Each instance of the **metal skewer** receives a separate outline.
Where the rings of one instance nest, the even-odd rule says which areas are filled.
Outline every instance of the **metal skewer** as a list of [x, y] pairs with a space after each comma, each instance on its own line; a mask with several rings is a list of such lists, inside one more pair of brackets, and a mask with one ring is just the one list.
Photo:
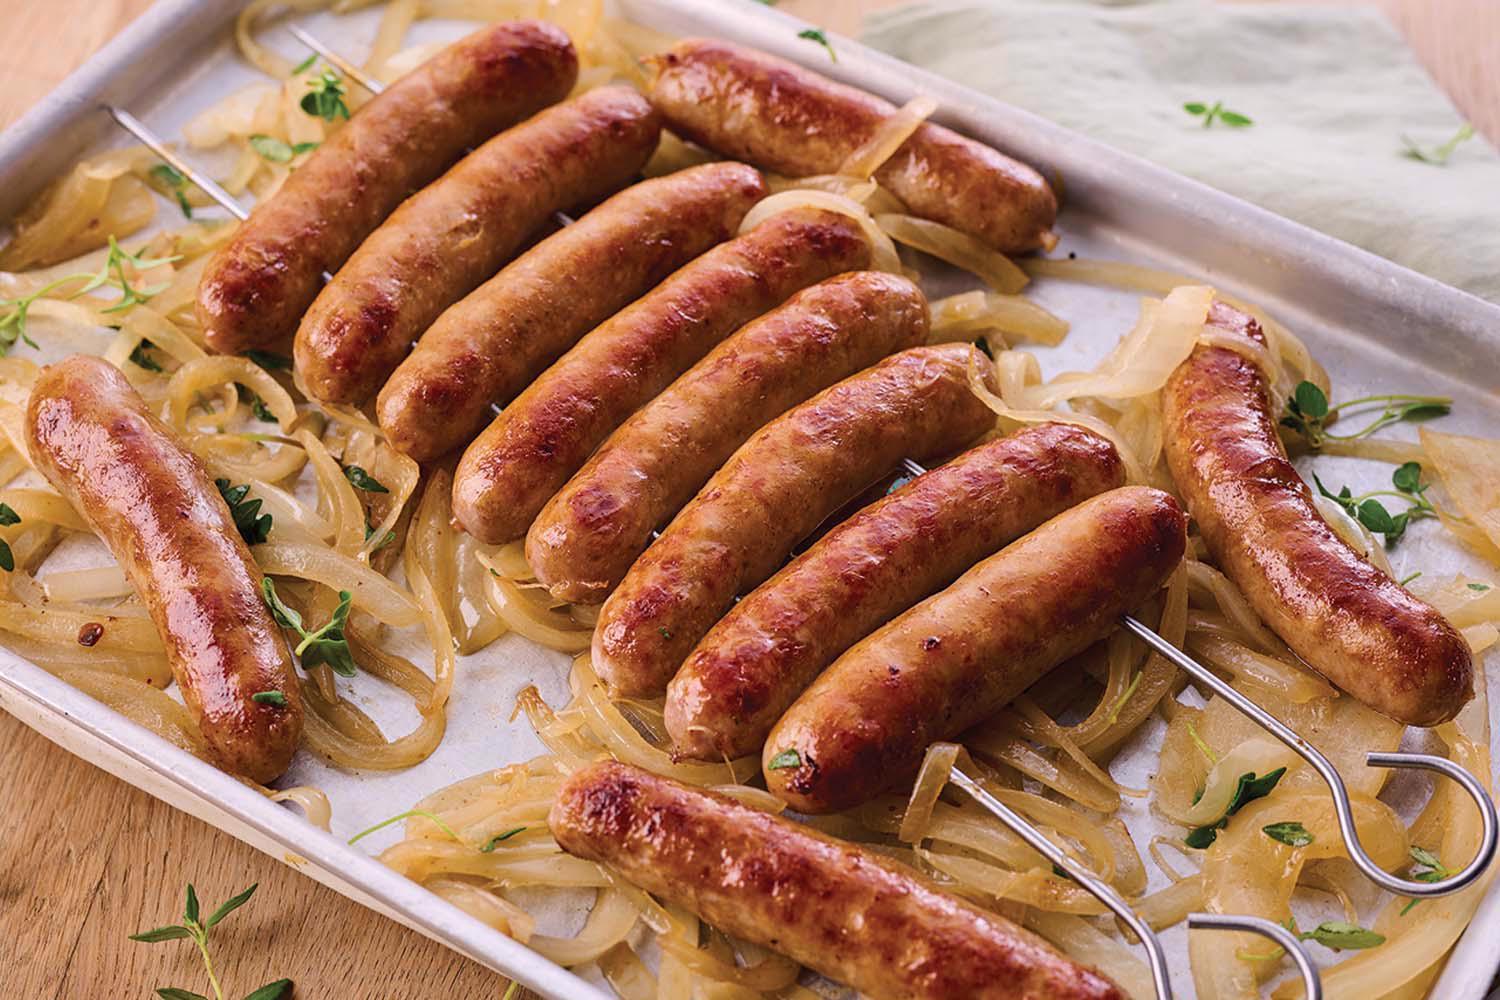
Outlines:
[[[1369, 752], [1366, 757], [1366, 766], [1427, 770], [1441, 773], [1460, 784], [1479, 810], [1482, 826], [1481, 842], [1473, 859], [1460, 871], [1440, 881], [1420, 882], [1386, 873], [1364, 849], [1358, 834], [1347, 786], [1330, 760], [1300, 735], [1132, 615], [1122, 616], [1121, 623], [1158, 653], [1233, 706], [1303, 758], [1326, 783], [1333, 798], [1342, 841], [1351, 860], [1366, 878], [1394, 894], [1416, 899], [1440, 897], [1460, 891], [1478, 879], [1492, 863], [1497, 849], [1497, 809], [1480, 781], [1456, 762], [1430, 754]], [[904, 470], [915, 476], [928, 471], [908, 458], [901, 463]]]
[[[979, 781], [955, 765], [950, 768], [949, 779], [1005, 825], [1107, 907], [1135, 933], [1146, 951], [1157, 1000], [1174, 1000], [1164, 949], [1155, 932], [1113, 888], [1071, 858], [1029, 822], [986, 790]], [[1196, 913], [1187, 917], [1189, 929], [1233, 930], [1253, 933], [1272, 939], [1285, 950], [1299, 970], [1304, 984], [1306, 1000], [1322, 1000], [1321, 977], [1300, 942], [1283, 927], [1263, 918], [1243, 915]]]
[[130, 134], [237, 219], [244, 221], [249, 217], [249, 211], [243, 207], [222, 187], [192, 166], [170, 149], [166, 143], [129, 112], [112, 105], [105, 105], [104, 109], [118, 125]]

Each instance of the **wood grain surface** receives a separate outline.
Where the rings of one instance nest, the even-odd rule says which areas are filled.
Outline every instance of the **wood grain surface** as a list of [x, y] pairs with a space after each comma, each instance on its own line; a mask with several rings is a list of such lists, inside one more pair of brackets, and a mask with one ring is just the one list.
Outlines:
[[[0, 897], [0, 976], [6, 995], [31, 998], [146, 998], [160, 985], [208, 991], [198, 957], [186, 941], [149, 945], [128, 942], [127, 933], [180, 920], [183, 886], [191, 880], [209, 907], [254, 882], [261, 884], [253, 902], [215, 930], [213, 956], [227, 997], [238, 997], [275, 978], [293, 978], [300, 998], [499, 997], [508, 984], [499, 976], [341, 897], [200, 821], [182, 814], [62, 751], [11, 718], [0, 718]], [[5, 0], [0, 35], [0, 128], [9, 124], [150, 4], [151, 0]], [[1456, 105], [1491, 141], [1500, 145], [1500, 2], [1493, 0], [1378, 0]], [[779, 6], [840, 33], [856, 34], [861, 16], [895, 0], [786, 0]]]

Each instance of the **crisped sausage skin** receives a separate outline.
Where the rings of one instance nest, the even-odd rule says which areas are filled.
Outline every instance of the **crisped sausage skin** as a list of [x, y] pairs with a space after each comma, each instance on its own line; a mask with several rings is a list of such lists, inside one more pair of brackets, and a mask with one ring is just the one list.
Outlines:
[[909, 483], [844, 522], [730, 610], [699, 643], [668, 687], [664, 721], [678, 754], [708, 760], [740, 757], [758, 749], [778, 718], [817, 675], [848, 648], [904, 610], [952, 582], [981, 559], [1086, 498], [1124, 485], [1124, 466], [1112, 443], [1075, 424], [1035, 425], [973, 449]]
[[429, 461], [469, 443], [491, 418], [491, 404], [508, 405], [533, 379], [582, 337], [700, 254], [733, 235], [742, 218], [767, 189], [757, 170], [741, 163], [721, 162], [701, 165], [631, 186], [526, 252], [475, 291], [445, 310], [381, 389], [377, 409], [380, 424], [393, 446], [419, 461]]
[[[639, 407], [646, 404], [722, 340], [801, 289], [840, 272], [868, 266], [871, 251], [855, 220], [839, 213], [808, 208], [776, 216], [745, 235], [712, 250], [683, 267], [660, 286], [589, 334], [503, 411], [466, 452], [458, 476], [483, 480], [462, 486], [466, 495], [483, 495], [483, 510], [470, 518], [471, 532], [485, 541], [498, 542], [522, 536], [549, 499], [575, 474], [599, 444]], [[536, 568], [540, 582], [566, 584], [549, 578], [544, 549]], [[568, 600], [580, 596], [563, 591], [557, 594]]]
[[[928, 308], [922, 292], [906, 278], [877, 272], [852, 272], [816, 284], [732, 335], [615, 431], [585, 465], [547, 504], [528, 535], [527, 554], [553, 582], [553, 591], [581, 603], [601, 602], [621, 579], [651, 538], [753, 432], [781, 413], [833, 383], [896, 351], [924, 342], [928, 332]], [[467, 510], [477, 509], [480, 499], [455, 489], [454, 514], [468, 528]]]
[[[719, 152], [792, 177], [838, 173], [847, 158], [862, 147], [896, 109], [886, 101], [770, 55], [717, 40], [687, 39], [647, 61], [652, 77], [647, 91], [672, 131]], [[904, 202], [913, 213], [963, 231], [1006, 253], [1020, 253], [1048, 246], [1057, 211], [1056, 197], [1039, 172], [938, 124], [925, 123], [875, 173], [875, 179]]]
[[614, 692], [628, 696], [659, 693], [736, 595], [755, 587], [776, 571], [795, 546], [826, 518], [906, 457], [921, 461], [957, 452], [993, 426], [994, 416], [968, 385], [968, 365], [978, 364], [983, 378], [990, 374], [989, 360], [966, 343], [909, 349], [842, 381], [763, 427], [733, 455], [640, 558], [602, 608], [593, 641], [593, 666]]
[[[77, 355], [43, 369], [33, 388], [26, 412], [26, 442], [37, 467], [109, 546], [151, 615], [186, 704], [197, 718], [208, 749], [224, 768], [259, 782], [269, 782], [284, 771], [299, 743], [303, 714], [300, 691], [287, 646], [261, 597], [260, 575], [224, 501], [201, 464], [154, 415], [118, 369], [97, 357]], [[252, 694], [279, 690], [287, 700], [284, 706], [256, 703]]]
[[[1170, 469], [1213, 557], [1265, 622], [1307, 663], [1364, 704], [1406, 725], [1434, 726], [1452, 719], [1473, 694], [1473, 661], [1467, 641], [1438, 611], [1414, 596], [1354, 550], [1328, 525], [1313, 503], [1312, 494], [1289, 461], [1277, 431], [1265, 377], [1248, 357], [1227, 348], [1200, 345], [1169, 379], [1163, 391], [1166, 455]], [[1265, 337], [1255, 320], [1217, 301], [1208, 321], [1224, 332], [1264, 345]]]
[[390, 85], [308, 156], [272, 197], [257, 205], [249, 218], [208, 262], [198, 288], [197, 315], [211, 349], [225, 354], [276, 346], [288, 340], [323, 286], [323, 273], [335, 273], [365, 238], [403, 200], [435, 179], [469, 148], [566, 96], [577, 78], [577, 56], [565, 32], [543, 21], [520, 21], [494, 25], [468, 35]]
[[[1093, 498], [1057, 516], [970, 570], [951, 586], [909, 610], [847, 651], [808, 688], [776, 725], [764, 744], [763, 763], [769, 790], [798, 811], [821, 814], [858, 805], [915, 771], [930, 743], [955, 736], [1015, 698], [1054, 667], [1111, 632], [1121, 616], [1152, 596], [1182, 560], [1186, 544], [1186, 516], [1171, 495], [1148, 487], [1123, 487]], [[795, 751], [796, 763], [786, 766], [788, 751]]]
[[293, 346], [297, 372], [308, 393], [321, 402], [360, 404], [375, 393], [407, 354], [413, 342], [449, 307], [491, 276], [558, 210], [571, 211], [600, 199], [628, 183], [648, 160], [659, 138], [659, 118], [640, 94], [628, 87], [602, 87], [544, 111], [486, 142], [436, 181], [408, 199], [365, 240], [314, 301], [300, 324]]
[[1124, 994], [1103, 976], [1062, 956], [1047, 943], [1000, 916], [936, 889], [913, 869], [855, 845], [841, 842], [800, 824], [743, 805], [725, 796], [681, 784], [622, 763], [603, 761], [577, 771], [565, 783], [548, 816], [549, 828], [561, 847], [573, 855], [606, 864], [635, 885], [692, 911], [717, 928], [780, 952], [877, 1000], [1124, 1000]]

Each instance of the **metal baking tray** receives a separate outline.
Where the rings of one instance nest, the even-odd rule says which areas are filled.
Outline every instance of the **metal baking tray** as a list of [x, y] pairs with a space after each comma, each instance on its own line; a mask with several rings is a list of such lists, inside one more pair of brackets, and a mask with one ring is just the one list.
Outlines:
[[[1124, 260], [1182, 271], [1262, 305], [1304, 337], [1347, 395], [1379, 386], [1455, 396], [1445, 429], [1479, 434], [1500, 424], [1495, 358], [1500, 351], [1500, 308], [1005, 104], [835, 36], [836, 62], [821, 47], [796, 37], [804, 23], [751, 0], [616, 0], [614, 13], [670, 34], [710, 34], [757, 46], [900, 103], [921, 92], [941, 101], [937, 120], [1034, 164], [1063, 186], [1059, 254]], [[364, 850], [387, 842], [373, 836], [357, 850], [342, 838], [413, 804], [421, 795], [461, 777], [535, 755], [542, 749], [523, 722], [507, 722], [517, 691], [533, 682], [553, 705], [565, 701], [567, 658], [511, 635], [461, 663], [446, 740], [428, 761], [398, 773], [343, 773], [303, 753], [283, 783], [319, 785], [334, 804], [334, 835], [324, 833], [234, 780], [111, 711], [29, 662], [0, 649], [0, 706], [71, 752], [295, 867], [327, 885], [556, 1000], [607, 997], [599, 976], [576, 977], [384, 867]], [[83, 153], [125, 143], [99, 108], [109, 101], [133, 110], [159, 132], [173, 138], [191, 115], [260, 77], [234, 54], [230, 25], [243, 0], [161, 0], [0, 139], [0, 218], [8, 219]], [[1130, 326], [1138, 304], [1133, 293], [1042, 280], [1028, 292], [1074, 325], [1063, 346], [1037, 351], [1046, 374], [1088, 366]], [[1487, 943], [1500, 929], [1500, 892], [1490, 892], [1430, 995], [1451, 1000], [1481, 1000], [1500, 957]], [[1396, 569], [1476, 570], [1478, 565], [1424, 524], [1401, 545]], [[343, 52], [359, 55], [374, 34], [374, 12], [309, 16], [304, 23]], [[1160, 728], [1147, 725], [1114, 766], [1119, 777], [1137, 785], [1152, 769]], [[410, 727], [410, 709], [356, 681], [362, 705], [394, 735]], [[1371, 487], [1389, 468], [1345, 459], [1319, 458], [1356, 487]], [[1165, 934], [1179, 995], [1192, 996], [1181, 926]], [[1122, 814], [1141, 844], [1156, 830], [1147, 804], [1131, 803]], [[466, 29], [460, 24], [420, 23], [412, 40], [454, 37]], [[953, 274], [935, 274], [929, 288], [952, 291]], [[1500, 680], [1500, 656], [1490, 655], [1486, 674]], [[289, 39], [272, 39], [288, 53], [299, 51]]]

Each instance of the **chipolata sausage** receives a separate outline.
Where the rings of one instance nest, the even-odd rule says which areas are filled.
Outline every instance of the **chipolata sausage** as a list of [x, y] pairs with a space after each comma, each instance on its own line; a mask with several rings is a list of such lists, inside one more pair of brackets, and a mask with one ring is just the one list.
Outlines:
[[634, 885], [691, 911], [722, 931], [777, 951], [876, 1000], [1122, 1000], [1125, 994], [1100, 974], [1061, 955], [1047, 943], [1004, 918], [942, 891], [907, 865], [709, 791], [690, 787], [626, 764], [605, 760], [578, 770], [564, 784], [547, 820], [557, 844], [572, 855], [607, 865]]
[[[299, 686], [287, 646], [260, 593], [260, 575], [222, 497], [201, 464], [155, 416], [119, 370], [97, 357], [77, 355], [43, 369], [34, 386], [25, 414], [27, 444], [38, 470], [61, 492], [109, 547], [153, 618], [186, 706], [197, 717], [206, 746], [223, 768], [263, 783], [285, 771], [299, 742], [303, 715]], [[254, 701], [255, 693], [281, 692], [280, 705]]]
[[[1473, 654], [1460, 633], [1435, 609], [1411, 594], [1352, 548], [1326, 522], [1313, 503], [1311, 492], [1291, 465], [1277, 431], [1265, 375], [1245, 356], [1226, 347], [1200, 345], [1169, 379], [1162, 396], [1167, 462], [1210, 553], [1260, 616], [1298, 656], [1364, 704], [1406, 725], [1434, 726], [1452, 719], [1473, 694]], [[1265, 336], [1253, 319], [1216, 301], [1208, 321], [1222, 332], [1264, 345]]]

